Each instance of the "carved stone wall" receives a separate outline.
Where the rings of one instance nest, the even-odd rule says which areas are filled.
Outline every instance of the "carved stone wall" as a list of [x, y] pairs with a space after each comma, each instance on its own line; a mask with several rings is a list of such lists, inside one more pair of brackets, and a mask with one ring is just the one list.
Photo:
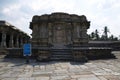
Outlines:
[[80, 46], [86, 44], [88, 42], [87, 29], [89, 28], [90, 24], [89, 20], [88, 22], [85, 16], [83, 15], [81, 16], [72, 14], [62, 13], [53, 13], [51, 14], [47, 14], [39, 16], [33, 16], [32, 22], [30, 24], [30, 28], [31, 28], [33, 32], [32, 33], [32, 42], [33, 46], [49, 46], [49, 44], [53, 45], [54, 47], [57, 43], [57, 45], [68, 45], [70, 44], [74, 46]]

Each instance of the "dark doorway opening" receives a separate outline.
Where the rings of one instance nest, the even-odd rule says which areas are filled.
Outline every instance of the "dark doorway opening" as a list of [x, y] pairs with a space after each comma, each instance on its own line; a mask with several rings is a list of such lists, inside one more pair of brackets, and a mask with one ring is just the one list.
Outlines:
[[10, 35], [7, 34], [6, 37], [6, 45], [8, 49], [10, 47], [9, 42], [10, 44]]
[[2, 37], [2, 33], [0, 33], [0, 45], [1, 47]]

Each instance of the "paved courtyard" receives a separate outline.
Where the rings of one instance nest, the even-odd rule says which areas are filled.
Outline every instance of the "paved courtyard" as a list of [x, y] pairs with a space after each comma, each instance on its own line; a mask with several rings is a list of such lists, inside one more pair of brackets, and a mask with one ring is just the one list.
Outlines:
[[98, 60], [90, 61], [86, 63], [68, 62], [35, 62], [35, 60], [30, 60], [30, 64], [25, 64], [25, 59], [10, 59], [5, 59], [1, 57], [0, 60], [0, 80], [120, 80], [120, 52], [114, 52], [118, 59], [100, 60]]

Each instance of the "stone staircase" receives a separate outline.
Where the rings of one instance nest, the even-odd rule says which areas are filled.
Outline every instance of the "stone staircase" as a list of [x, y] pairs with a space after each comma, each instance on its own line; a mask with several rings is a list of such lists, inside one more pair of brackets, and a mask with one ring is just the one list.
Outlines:
[[58, 61], [56, 60], [60, 61], [58, 60], [62, 61], [60, 60], [65, 61], [69, 61], [73, 59], [72, 56], [73, 58], [72, 53], [69, 47], [66, 46], [62, 43], [54, 43], [52, 48], [51, 49], [51, 60], [54, 61]]
[[62, 61], [60, 60], [65, 61], [70, 61], [74, 58], [72, 58], [72, 54], [70, 50], [60, 49], [52, 49], [51, 52], [51, 60], [54, 61], [58, 61], [56, 60], [60, 61], [58, 60]]

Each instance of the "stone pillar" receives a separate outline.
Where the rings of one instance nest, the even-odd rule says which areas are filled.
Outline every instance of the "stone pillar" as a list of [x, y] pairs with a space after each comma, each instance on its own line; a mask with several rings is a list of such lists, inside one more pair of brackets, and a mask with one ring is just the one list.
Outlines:
[[6, 33], [4, 32], [2, 32], [2, 38], [1, 47], [4, 48], [6, 47]]
[[21, 36], [20, 40], [21, 44], [20, 42], [20, 47], [23, 47], [23, 38]]
[[76, 26], [77, 38], [80, 38], [80, 34], [81, 36], [80, 31], [80, 26], [76, 25], [78, 26]]
[[27, 39], [25, 37], [24, 39], [25, 45], [27, 43]]
[[1, 49], [2, 37], [2, 33], [0, 33], [0, 47]]
[[14, 45], [13, 34], [10, 35], [10, 40], [9, 44], [11, 48], [15, 46]]
[[16, 36], [16, 47], [19, 47], [19, 36]]

